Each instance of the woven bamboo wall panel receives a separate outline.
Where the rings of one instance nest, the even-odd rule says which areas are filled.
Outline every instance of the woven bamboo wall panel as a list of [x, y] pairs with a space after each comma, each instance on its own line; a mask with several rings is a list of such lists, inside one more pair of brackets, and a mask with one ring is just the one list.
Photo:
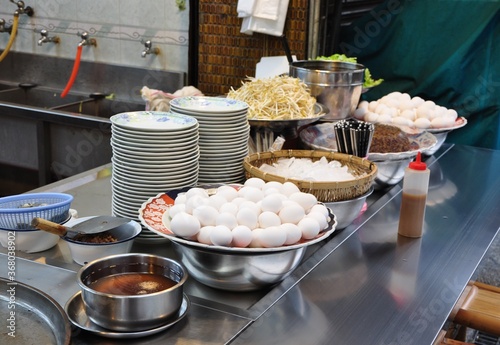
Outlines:
[[[222, 95], [227, 93], [231, 87], [238, 88], [246, 77], [255, 75], [255, 66], [263, 56], [285, 55], [281, 38], [273, 36], [255, 33], [251, 35], [240, 33], [242, 19], [237, 17], [237, 0], [199, 0], [199, 7], [198, 87], [205, 95]], [[298, 59], [304, 59], [307, 46], [308, 0], [290, 0], [284, 31], [292, 54], [296, 55]]]

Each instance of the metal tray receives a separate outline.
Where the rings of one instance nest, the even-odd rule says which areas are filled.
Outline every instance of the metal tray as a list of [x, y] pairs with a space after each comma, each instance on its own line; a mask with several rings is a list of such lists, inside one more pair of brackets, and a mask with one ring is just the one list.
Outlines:
[[5, 325], [4, 330], [0, 334], [0, 343], [12, 345], [41, 344], [48, 344], [65, 345], [70, 344], [71, 332], [71, 326], [68, 318], [65, 312], [57, 302], [45, 293], [28, 285], [3, 278], [0, 278], [0, 318]]

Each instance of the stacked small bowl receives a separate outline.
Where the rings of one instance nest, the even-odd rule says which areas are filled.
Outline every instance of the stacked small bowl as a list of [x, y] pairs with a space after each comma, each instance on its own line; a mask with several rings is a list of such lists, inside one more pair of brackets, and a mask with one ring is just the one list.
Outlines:
[[[112, 188], [112, 215], [138, 220], [138, 211], [145, 200], [167, 190], [193, 186], [198, 183], [199, 153], [198, 141], [199, 137], [198, 130], [199, 126], [198, 122], [194, 117], [166, 112], [152, 112], [140, 111], [117, 114], [111, 117], [112, 127], [112, 135], [111, 139], [113, 171], [111, 182]], [[156, 240], [159, 236], [144, 228], [138, 238]]]
[[198, 120], [199, 126], [199, 144], [200, 150], [198, 183], [202, 184], [219, 183], [243, 183], [245, 179], [245, 174], [243, 166], [243, 160], [248, 154], [248, 143], [250, 128], [247, 118], [248, 105], [244, 102], [220, 97], [192, 96], [173, 99], [170, 103], [170, 111], [176, 114], [192, 116]]

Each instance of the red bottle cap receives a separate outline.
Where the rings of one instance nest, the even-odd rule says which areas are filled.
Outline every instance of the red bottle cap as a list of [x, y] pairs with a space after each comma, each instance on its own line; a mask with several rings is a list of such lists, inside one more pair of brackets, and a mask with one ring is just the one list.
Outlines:
[[421, 153], [420, 150], [417, 154], [416, 160], [412, 162], [409, 164], [409, 168], [415, 170], [426, 170], [427, 166], [426, 167], [426, 163], [421, 161]]

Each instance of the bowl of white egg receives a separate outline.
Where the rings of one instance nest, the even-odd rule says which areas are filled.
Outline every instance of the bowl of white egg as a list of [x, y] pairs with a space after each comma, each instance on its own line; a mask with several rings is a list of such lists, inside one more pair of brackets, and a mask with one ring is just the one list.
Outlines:
[[302, 192], [292, 183], [266, 182], [258, 178], [250, 178], [242, 185], [208, 185], [171, 191], [157, 195], [144, 203], [139, 212], [141, 223], [153, 232], [170, 239], [182, 263], [193, 278], [206, 285], [219, 289], [235, 291], [247, 291], [259, 289], [280, 282], [291, 274], [300, 263], [307, 248], [327, 238], [335, 231], [337, 222], [334, 214], [312, 194]]
[[370, 102], [366, 101], [361, 101], [352, 115], [357, 119], [369, 122], [391, 124], [413, 128], [426, 131], [433, 134], [437, 139], [437, 143], [432, 149], [425, 152], [425, 154], [430, 155], [434, 154], [442, 145], [445, 141], [448, 133], [453, 130], [463, 127], [467, 124], [466, 118], [458, 116], [457, 111], [437, 104], [430, 100], [426, 100], [418, 96], [411, 97], [408, 93], [392, 92], [376, 100]]

